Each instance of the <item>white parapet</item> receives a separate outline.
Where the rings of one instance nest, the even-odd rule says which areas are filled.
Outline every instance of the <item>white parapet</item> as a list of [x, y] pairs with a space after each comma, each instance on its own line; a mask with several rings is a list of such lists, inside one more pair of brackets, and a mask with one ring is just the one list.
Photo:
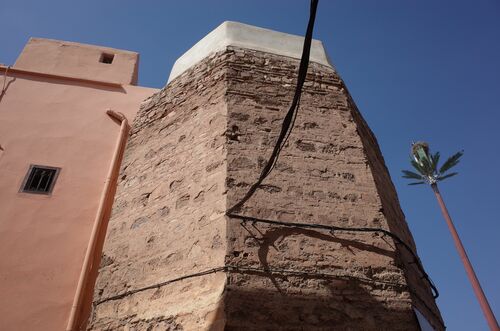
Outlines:
[[[225, 49], [229, 46], [233, 46], [265, 52], [300, 59], [302, 54], [304, 37], [275, 31], [245, 24], [237, 22], [227, 21], [224, 22], [198, 42], [180, 57], [176, 61], [171, 71], [168, 81], [169, 82], [197, 63], [211, 54]], [[321, 41], [313, 39], [311, 47], [310, 61], [314, 62], [327, 66], [332, 67], [327, 54]]]

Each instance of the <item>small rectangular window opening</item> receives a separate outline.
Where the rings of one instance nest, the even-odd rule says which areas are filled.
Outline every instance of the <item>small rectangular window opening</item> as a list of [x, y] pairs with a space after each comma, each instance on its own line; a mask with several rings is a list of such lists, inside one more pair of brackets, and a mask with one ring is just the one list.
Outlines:
[[42, 194], [49, 194], [51, 193], [58, 175], [60, 168], [54, 167], [43, 166], [35, 165], [30, 165], [28, 173], [26, 176], [21, 189], [21, 192], [29, 193]]
[[101, 63], [110, 64], [112, 63], [114, 58], [114, 54], [104, 53], [102, 53], [100, 60]]

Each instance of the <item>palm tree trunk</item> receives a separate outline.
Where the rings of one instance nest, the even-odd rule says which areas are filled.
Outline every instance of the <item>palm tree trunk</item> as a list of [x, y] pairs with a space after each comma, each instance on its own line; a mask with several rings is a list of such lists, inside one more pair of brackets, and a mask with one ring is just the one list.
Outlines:
[[454, 225], [444, 202], [439, 191], [437, 184], [432, 184], [431, 186], [435, 194], [446, 222], [451, 233], [457, 250], [464, 265], [468, 278], [471, 283], [482, 310], [487, 320], [489, 326], [492, 331], [499, 331], [500, 329], [497, 321], [493, 313], [472, 266], [461, 241]]

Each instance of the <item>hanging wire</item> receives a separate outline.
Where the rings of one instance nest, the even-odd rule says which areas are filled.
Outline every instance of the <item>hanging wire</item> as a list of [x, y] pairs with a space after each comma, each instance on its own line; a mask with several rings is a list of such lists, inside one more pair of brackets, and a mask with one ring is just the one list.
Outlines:
[[426, 279], [432, 290], [434, 299], [435, 298], [439, 297], [439, 292], [429, 276], [424, 269], [418, 257], [408, 244], [405, 243], [399, 236], [388, 230], [382, 228], [360, 227], [343, 227], [311, 223], [305, 223], [285, 222], [273, 220], [263, 219], [252, 217], [229, 213], [225, 214], [232, 218], [255, 223], [261, 223], [288, 227], [303, 228], [309, 228], [323, 230], [327, 230], [332, 234], [336, 232], [362, 232], [381, 233], [390, 237], [398, 244], [402, 245], [410, 254], [413, 260], [407, 263], [416, 264], [424, 279]]
[[434, 298], [438, 297], [439, 293], [436, 287], [424, 269], [416, 253], [397, 235], [385, 229], [379, 228], [348, 228], [318, 224], [300, 223], [291, 223], [261, 219], [234, 214], [234, 212], [240, 209], [253, 195], [264, 180], [271, 172], [274, 168], [281, 152], [292, 131], [299, 108], [303, 85], [306, 78], [309, 61], [312, 38], [314, 25], [318, 3], [318, 0], [311, 0], [310, 15], [304, 42], [302, 55], [300, 63], [296, 89], [292, 103], [288, 111], [283, 120], [281, 130], [270, 157], [263, 169], [257, 181], [252, 185], [243, 198], [227, 210], [226, 215], [230, 217], [249, 220], [257, 222], [285, 226], [308, 228], [312, 228], [328, 230], [332, 233], [336, 231], [367, 232], [378, 232], [387, 235], [400, 244], [412, 255], [413, 259], [410, 263], [415, 263], [422, 274], [422, 276], [428, 283], [432, 290]]
[[280, 153], [288, 139], [292, 130], [298, 111], [302, 90], [306, 77], [309, 63], [310, 51], [312, 40], [313, 31], [317, 8], [318, 4], [318, 0], [311, 0], [310, 15], [303, 47], [303, 50], [299, 67], [296, 89], [292, 103], [287, 113], [284, 117], [280, 133], [278, 137], [272, 153], [264, 167], [258, 179], [250, 188], [242, 199], [237, 203], [228, 209], [228, 212], [233, 212], [241, 208], [253, 195], [264, 180], [271, 172], [274, 168], [279, 157]]

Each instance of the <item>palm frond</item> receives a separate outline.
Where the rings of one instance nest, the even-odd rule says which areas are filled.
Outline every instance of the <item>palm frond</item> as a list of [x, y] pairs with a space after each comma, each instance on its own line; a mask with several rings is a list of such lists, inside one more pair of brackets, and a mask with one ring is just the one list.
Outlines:
[[425, 184], [425, 181], [419, 181], [421, 182], [416, 182], [410, 183], [407, 185], [416, 185]]
[[441, 181], [445, 179], [449, 178], [458, 174], [458, 172], [454, 172], [444, 176], [440, 176], [436, 178], [438, 180], [436, 181]]
[[447, 171], [453, 167], [458, 164], [460, 159], [463, 154], [463, 151], [459, 151], [461, 152], [458, 152], [446, 160], [446, 161], [439, 170], [439, 173], [443, 173]]
[[425, 173], [426, 173], [424, 169], [419, 163], [414, 160], [411, 160], [411, 163], [412, 165], [420, 174], [425, 175]]
[[434, 170], [435, 169], [437, 169], [439, 162], [440, 157], [440, 153], [438, 152], [437, 152], [432, 156], [431, 156]]
[[436, 170], [432, 163], [431, 162], [427, 157], [425, 157], [421, 159], [421, 161], [423, 168], [425, 171], [425, 175], [430, 176], [428, 175], [432, 175], [435, 171]]
[[402, 170], [402, 171], [404, 175], [401, 177], [405, 178], [414, 179], [422, 180], [423, 178], [423, 176], [414, 172], [406, 170]]

